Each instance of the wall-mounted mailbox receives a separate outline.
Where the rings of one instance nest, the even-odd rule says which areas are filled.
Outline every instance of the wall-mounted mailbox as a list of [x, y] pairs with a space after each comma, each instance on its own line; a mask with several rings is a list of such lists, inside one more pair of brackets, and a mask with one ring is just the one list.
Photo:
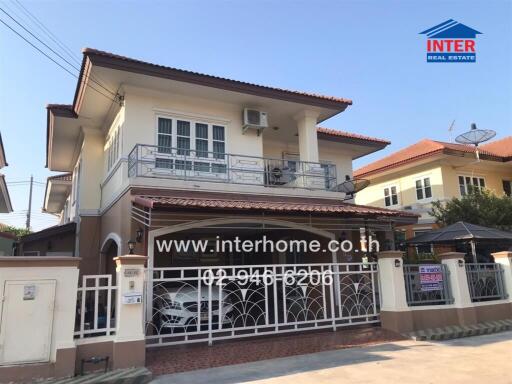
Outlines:
[[138, 304], [142, 303], [142, 293], [138, 292], [131, 292], [129, 293], [123, 294], [122, 299], [122, 303], [125, 304]]

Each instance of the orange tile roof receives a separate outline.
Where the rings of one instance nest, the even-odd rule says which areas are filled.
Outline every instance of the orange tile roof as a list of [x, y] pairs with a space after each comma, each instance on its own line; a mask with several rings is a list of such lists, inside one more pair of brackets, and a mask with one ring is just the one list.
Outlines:
[[502, 139], [493, 141], [486, 144], [481, 145], [480, 148], [494, 153], [506, 157], [512, 157], [512, 136], [509, 136]]
[[91, 48], [84, 48], [82, 51], [84, 56], [91, 55], [95, 55], [122, 61], [129, 63], [140, 64], [166, 70], [177, 71], [183, 74], [193, 75], [204, 79], [205, 80], [218, 80], [228, 82], [234, 84], [243, 85], [261, 89], [263, 89], [291, 94], [306, 96], [312, 98], [327, 100], [348, 105], [352, 105], [352, 100], [338, 97], [322, 95], [314, 93], [291, 90], [275, 87], [265, 86], [257, 84], [220, 77], [187, 70], [179, 69], [171, 67], [152, 63], [112, 53]]
[[[475, 153], [475, 147], [467, 145], [437, 141], [429, 139], [424, 139], [416, 143], [391, 154], [385, 157], [358, 169], [354, 173], [354, 177], [363, 177], [405, 164], [409, 163], [431, 156], [438, 154], [445, 153], [449, 154], [454, 152], [465, 153]], [[506, 143], [512, 138], [508, 137], [499, 141], [504, 143], [496, 145], [497, 141], [479, 147], [480, 156], [486, 157], [492, 160], [505, 161], [504, 154], [498, 153], [496, 149], [505, 151], [507, 146]]]
[[381, 216], [394, 217], [417, 218], [419, 216], [414, 213], [367, 206], [363, 206], [335, 201], [327, 201], [323, 199], [315, 201], [315, 199], [302, 199], [302, 200], [282, 198], [282, 201], [265, 200], [261, 197], [253, 196], [253, 198], [244, 200], [235, 198], [231, 199], [225, 198], [210, 198], [206, 197], [196, 198], [165, 196], [152, 196], [138, 195], [133, 197], [134, 203], [154, 209], [157, 208], [188, 208], [248, 210], [257, 211], [288, 212], [331, 214], [338, 214], [368, 216], [372, 216], [377, 215]]
[[349, 132], [332, 129], [322, 127], [318, 127], [317, 130], [318, 133], [327, 135], [334, 136], [342, 137], [350, 139], [359, 140], [381, 144], [389, 145], [390, 141], [382, 139], [366, 136]]

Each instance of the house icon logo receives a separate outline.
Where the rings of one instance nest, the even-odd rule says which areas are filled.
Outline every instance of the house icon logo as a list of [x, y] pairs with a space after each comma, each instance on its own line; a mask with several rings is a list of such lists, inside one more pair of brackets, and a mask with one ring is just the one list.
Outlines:
[[483, 33], [476, 30], [454, 20], [451, 19], [419, 33], [427, 36], [427, 62], [439, 62], [448, 63], [457, 62], [472, 63], [476, 62], [476, 36]]

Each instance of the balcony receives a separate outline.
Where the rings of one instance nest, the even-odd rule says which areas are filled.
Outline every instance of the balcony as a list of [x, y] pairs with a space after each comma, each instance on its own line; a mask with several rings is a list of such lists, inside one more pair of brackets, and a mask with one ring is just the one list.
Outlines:
[[128, 163], [128, 176], [214, 182], [283, 188], [298, 188], [314, 190], [330, 190], [337, 185], [336, 174], [336, 166], [332, 164], [325, 164], [292, 160], [256, 157], [234, 154], [199, 151], [190, 149], [163, 147], [162, 146], [137, 144], [129, 154]]

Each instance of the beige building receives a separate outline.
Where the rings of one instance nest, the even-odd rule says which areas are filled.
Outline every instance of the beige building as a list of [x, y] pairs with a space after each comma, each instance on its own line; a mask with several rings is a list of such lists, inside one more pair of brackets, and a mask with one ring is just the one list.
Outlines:
[[[395, 223], [415, 222], [415, 215], [389, 210], [356, 206], [343, 202], [351, 197], [337, 191], [338, 184], [352, 178], [352, 160], [384, 148], [389, 142], [356, 134], [318, 127], [320, 123], [344, 111], [352, 102], [347, 99], [279, 89], [170, 68], [91, 49], [85, 49], [80, 78], [72, 105], [49, 104], [47, 108], [47, 168], [65, 173], [48, 179], [44, 205], [44, 211], [60, 215], [62, 228], [47, 230], [48, 236], [33, 235], [31, 244], [24, 244], [27, 252], [68, 254], [82, 257], [81, 274], [102, 273], [112, 268], [111, 256], [128, 253], [128, 241], [135, 241], [135, 252], [149, 256], [149, 265], [157, 265], [153, 242], [158, 237], [211, 237], [221, 225], [229, 228], [219, 231], [226, 236], [234, 236], [237, 231], [243, 236], [254, 237], [273, 220], [274, 225], [288, 227], [290, 236], [322, 236], [360, 239], [361, 233], [378, 233], [383, 237]], [[194, 265], [214, 262], [200, 256], [175, 255], [174, 259], [158, 262], [167, 265]], [[291, 259], [291, 255], [250, 255], [245, 262], [277, 262]], [[221, 255], [215, 263], [238, 262]]]
[[512, 136], [511, 136], [479, 146], [479, 160], [477, 159], [474, 147], [425, 139], [356, 170], [353, 176], [370, 180], [371, 185], [356, 195], [356, 204], [409, 211], [421, 215], [417, 224], [401, 227], [398, 232], [399, 240], [409, 239], [419, 233], [436, 227], [434, 218], [429, 215], [432, 201], [444, 201], [464, 195], [471, 186], [489, 189], [498, 195], [511, 195], [512, 171]]

